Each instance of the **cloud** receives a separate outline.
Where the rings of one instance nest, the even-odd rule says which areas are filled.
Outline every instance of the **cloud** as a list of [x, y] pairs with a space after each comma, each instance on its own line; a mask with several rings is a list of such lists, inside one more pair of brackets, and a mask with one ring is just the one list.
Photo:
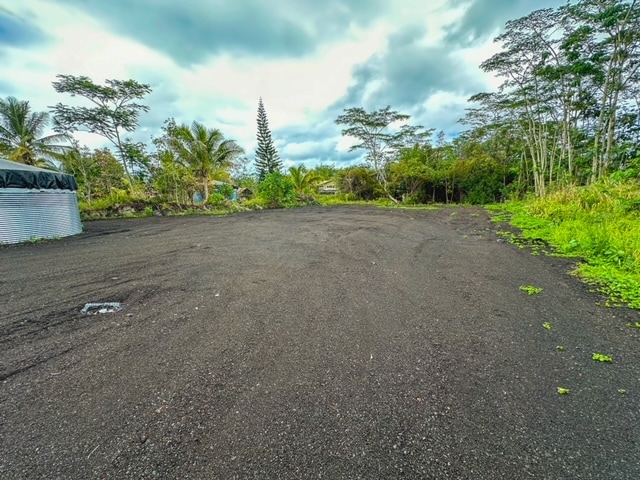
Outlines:
[[[424, 40], [428, 33], [424, 28], [415, 27], [392, 34], [389, 39], [387, 48], [356, 67], [353, 74], [353, 82], [344, 96], [332, 107], [341, 109], [360, 106], [368, 110], [375, 110], [390, 105], [396, 110], [410, 114], [419, 121], [430, 121], [425, 126], [451, 129], [452, 124], [448, 121], [446, 127], [433, 122], [441, 120], [442, 116], [429, 111], [428, 106], [433, 107], [435, 100], [446, 98], [456, 100], [449, 107], [459, 107], [461, 97], [463, 100], [487, 87], [486, 79], [468, 59], [463, 50], [451, 50], [442, 45], [425, 45]], [[443, 98], [443, 92], [448, 92]]]
[[[286, 165], [325, 163], [344, 165], [360, 161], [361, 152], [348, 152], [353, 140], [343, 137], [334, 121], [346, 108], [360, 106], [370, 111], [388, 106], [412, 116], [410, 122], [444, 130], [451, 138], [462, 128], [455, 123], [464, 113], [467, 98], [481, 91], [491, 91], [497, 81], [479, 69], [478, 64], [498, 50], [491, 40], [506, 21], [531, 12], [530, 0], [405, 0], [393, 3], [386, 0], [192, 0], [183, 3], [172, 0], [20, 0], [9, 10], [0, 8], [0, 32], [14, 32], [0, 37], [0, 56], [0, 95], [12, 95], [30, 101], [36, 111], [59, 102], [72, 104], [79, 99], [57, 94], [50, 85], [58, 73], [85, 75], [100, 83], [107, 79], [132, 79], [151, 85], [153, 92], [142, 101], [152, 109], [140, 116], [140, 128], [132, 134], [133, 140], [145, 142], [160, 135], [163, 122], [171, 116], [183, 124], [196, 120], [218, 129], [244, 147], [252, 159], [256, 143], [256, 110], [259, 96], [264, 101], [275, 142]], [[93, 147], [105, 144], [99, 137], [82, 134], [79, 140]], [[540, 0], [534, 7], [559, 6], [565, 0]]]
[[22, 48], [43, 43], [48, 40], [47, 35], [35, 25], [24, 18], [13, 13], [7, 9], [0, 7], [0, 46], [18, 47]]
[[558, 7], [561, 2], [557, 0], [537, 0], [533, 2], [529, 0], [453, 0], [453, 4], [460, 6], [466, 9], [464, 14], [460, 19], [449, 27], [445, 39], [447, 43], [458, 46], [467, 46], [484, 41], [489, 37], [495, 35], [499, 29], [502, 29], [507, 21], [516, 19], [526, 15], [535, 9], [540, 9], [552, 7]]
[[384, 0], [326, 0], [322, 2], [315, 0], [248, 0], [236, 1], [214, 0], [192, 0], [188, 2], [177, 2], [173, 0], [110, 0], [57, 0], [102, 20], [110, 31], [131, 38], [168, 55], [177, 63], [185, 67], [204, 63], [211, 57], [222, 54], [238, 56], [281, 58], [299, 58], [317, 51], [322, 44], [333, 43], [348, 36], [350, 28], [367, 27], [390, 8], [390, 4]]

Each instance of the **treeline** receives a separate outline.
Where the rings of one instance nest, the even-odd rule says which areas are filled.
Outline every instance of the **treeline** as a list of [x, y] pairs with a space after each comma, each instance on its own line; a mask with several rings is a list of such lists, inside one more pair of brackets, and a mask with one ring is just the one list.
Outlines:
[[525, 17], [507, 23], [505, 32], [495, 39], [503, 46], [501, 51], [481, 64], [481, 68], [500, 77], [504, 81], [497, 92], [479, 94], [470, 99], [479, 106], [469, 110], [463, 121], [472, 128], [464, 134], [465, 141], [479, 143], [491, 157], [517, 171], [519, 180], [525, 187], [533, 187], [538, 196], [544, 196], [551, 185], [592, 183], [612, 173], [629, 177], [638, 176], [640, 128], [640, 6], [637, 1], [603, 0], [583, 0], [556, 8], [537, 10]]
[[[315, 201], [319, 191], [336, 191], [346, 199], [369, 200], [384, 197], [393, 201], [414, 204], [436, 202], [491, 203], [533, 192], [540, 198], [561, 187], [591, 184], [605, 177], [637, 179], [640, 169], [640, 7], [637, 1], [605, 0], [583, 0], [554, 9], [544, 9], [507, 23], [504, 33], [496, 38], [502, 50], [481, 64], [481, 69], [495, 74], [504, 81], [496, 92], [480, 93], [471, 98], [472, 105], [460, 122], [468, 129], [450, 141], [444, 133], [408, 123], [410, 117], [388, 107], [370, 112], [358, 107], [348, 108], [335, 121], [355, 143], [352, 149], [363, 152], [363, 164], [355, 166], [320, 165], [310, 170], [300, 165], [285, 171], [272, 140], [262, 99], [258, 103], [257, 132], [258, 148], [251, 160], [241, 146], [214, 126], [199, 123], [181, 124], [167, 118], [159, 136], [146, 143], [134, 142], [129, 136], [138, 128], [140, 115], [150, 109], [143, 103], [152, 87], [132, 80], [107, 80], [102, 86], [83, 76], [59, 75], [53, 85], [57, 93], [85, 99], [85, 106], [71, 106], [59, 103], [46, 112], [32, 112], [28, 102], [12, 98], [0, 99], [0, 154], [14, 161], [60, 169], [75, 175], [80, 187], [79, 194], [85, 205], [134, 199], [179, 205], [214, 205], [238, 198], [263, 206], [286, 206]], [[102, 136], [111, 147], [90, 151], [72, 138], [76, 131], [87, 131]], [[53, 135], [45, 135], [53, 127]]]

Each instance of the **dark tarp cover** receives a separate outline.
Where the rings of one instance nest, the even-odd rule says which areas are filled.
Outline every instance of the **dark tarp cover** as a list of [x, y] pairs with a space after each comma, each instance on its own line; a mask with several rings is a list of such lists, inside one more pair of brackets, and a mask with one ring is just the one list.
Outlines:
[[75, 178], [71, 175], [35, 167], [13, 162], [0, 158], [0, 188], [50, 189], [67, 190], [77, 191], [77, 184]]

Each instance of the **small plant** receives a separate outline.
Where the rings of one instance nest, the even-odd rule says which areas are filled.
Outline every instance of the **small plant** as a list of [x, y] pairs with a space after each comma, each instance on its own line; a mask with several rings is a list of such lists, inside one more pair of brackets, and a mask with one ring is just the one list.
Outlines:
[[555, 348], [559, 351], [564, 351], [565, 349], [565, 347], [561, 345], [559, 345]]
[[550, 331], [551, 329], [552, 331], [552, 325], [548, 322], [544, 322], [543, 325], [544, 328]]
[[529, 295], [533, 295], [540, 294], [543, 290], [543, 288], [528, 285], [524, 286], [520, 286], [520, 290], [525, 292], [529, 294]]
[[619, 389], [618, 392], [619, 394], [624, 395], [626, 394], [626, 390], [624, 389]]
[[558, 394], [562, 395], [566, 395], [570, 393], [570, 390], [562, 387], [558, 387], [557, 390]]
[[613, 362], [613, 358], [610, 356], [598, 353], [593, 353], [592, 359], [595, 361], [610, 363]]

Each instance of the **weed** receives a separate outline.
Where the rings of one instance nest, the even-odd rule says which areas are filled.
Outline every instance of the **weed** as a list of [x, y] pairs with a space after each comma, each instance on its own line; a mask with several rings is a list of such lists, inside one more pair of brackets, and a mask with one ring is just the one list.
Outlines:
[[610, 297], [609, 306], [627, 305], [632, 308], [640, 309], [640, 242], [638, 212], [640, 204], [640, 192], [637, 181], [621, 181], [606, 180], [586, 187], [567, 187], [544, 197], [524, 202], [510, 202], [486, 207], [494, 222], [507, 222], [523, 231], [519, 236], [512, 234], [508, 240], [517, 245], [549, 245], [554, 251], [554, 256], [575, 257], [584, 259], [584, 263], [578, 265], [576, 272], [581, 278], [598, 287], [598, 291]]
[[569, 394], [570, 392], [570, 390], [562, 387], [558, 387], [557, 390], [558, 394], [563, 395]]
[[542, 288], [529, 285], [525, 286], [520, 286], [520, 290], [525, 292], [529, 294], [529, 295], [533, 295], [540, 294], [543, 290], [543, 288]]
[[559, 345], [555, 348], [559, 351], [564, 351], [565, 349], [565, 347], [561, 345]]
[[552, 330], [552, 326], [549, 322], [545, 322], [544, 324], [543, 322], [543, 327], [546, 329], [550, 331]]
[[592, 359], [595, 361], [610, 363], [613, 362], [613, 358], [610, 356], [598, 353], [593, 353]]
[[619, 393], [622, 395], [625, 395], [626, 394], [626, 390], [622, 389], [619, 389], [618, 392]]

